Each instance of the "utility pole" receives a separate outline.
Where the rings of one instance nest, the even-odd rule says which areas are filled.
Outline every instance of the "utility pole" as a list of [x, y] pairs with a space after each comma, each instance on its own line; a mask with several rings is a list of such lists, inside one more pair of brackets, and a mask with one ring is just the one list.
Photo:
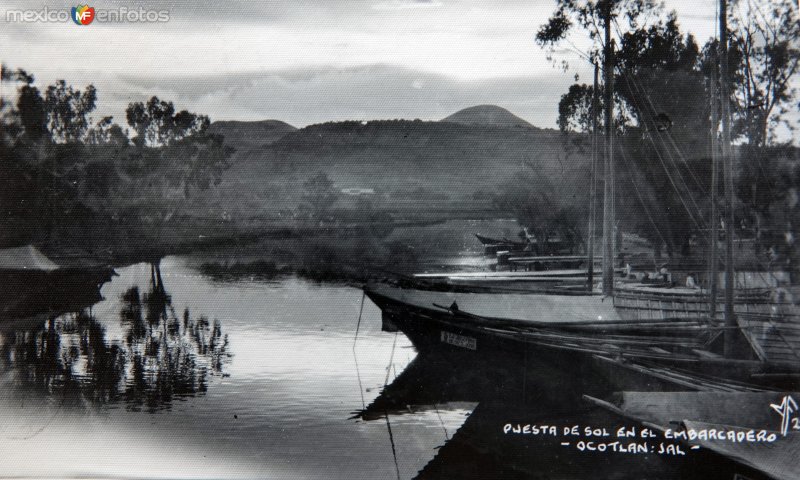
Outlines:
[[734, 208], [733, 185], [733, 165], [730, 130], [730, 116], [728, 70], [728, 40], [727, 17], [727, 0], [720, 0], [719, 33], [720, 78], [722, 126], [722, 158], [724, 170], [724, 177], [726, 204], [726, 216], [725, 289], [725, 302], [724, 313], [725, 319], [724, 342], [724, 357], [732, 357], [734, 353], [734, 345], [737, 337], [736, 333], [737, 325], [734, 309], [734, 266], [733, 261]]
[[605, 114], [604, 118], [605, 124], [604, 187], [603, 220], [604, 245], [603, 264], [603, 294], [608, 296], [613, 295], [614, 289], [614, 228], [615, 224], [613, 203], [614, 185], [613, 138], [613, 85], [614, 81], [613, 68], [614, 64], [613, 53], [613, 46], [611, 42], [611, 18], [613, 6], [613, 0], [606, 0], [603, 4], [604, 14], [605, 43], [604, 48], [604, 90]]

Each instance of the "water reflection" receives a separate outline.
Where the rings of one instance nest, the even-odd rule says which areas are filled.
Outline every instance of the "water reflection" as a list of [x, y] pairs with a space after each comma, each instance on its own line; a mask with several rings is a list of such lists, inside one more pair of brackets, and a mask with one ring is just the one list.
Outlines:
[[[179, 316], [173, 307], [171, 297], [162, 280], [159, 266], [156, 262], [151, 267], [151, 279], [145, 291], [134, 285], [122, 294], [117, 326], [93, 316], [91, 305], [84, 305], [72, 312], [55, 315], [35, 323], [11, 328], [2, 333], [0, 348], [0, 369], [14, 372], [17, 385], [38, 395], [54, 397], [69, 405], [92, 405], [123, 404], [130, 410], [157, 411], [170, 408], [176, 399], [205, 394], [210, 376], [222, 376], [225, 363], [230, 356], [228, 339], [218, 320], [211, 321], [205, 316], [193, 316], [187, 307]], [[108, 330], [121, 331], [122, 335], [111, 334]]]
[[[696, 452], [684, 457], [668, 456], [651, 453], [637, 455], [622, 453], [582, 452], [563, 445], [561, 436], [507, 434], [504, 425], [555, 425], [559, 433], [566, 427], [577, 425], [605, 429], [613, 435], [621, 426], [629, 430], [637, 424], [584, 402], [559, 404], [542, 400], [555, 397], [554, 392], [541, 396], [538, 391], [545, 387], [528, 384], [519, 365], [499, 356], [484, 355], [479, 361], [466, 356], [434, 353], [420, 353], [394, 381], [388, 384], [374, 401], [356, 415], [362, 420], [376, 422], [417, 415], [421, 418], [431, 418], [427, 413], [436, 412], [434, 419], [448, 410], [463, 410], [466, 403], [475, 407], [464, 423], [454, 432], [450, 431], [444, 442], [428, 462], [413, 478], [424, 479], [474, 478], [517, 479], [525, 478], [574, 479], [610, 478], [623, 479], [657, 478], [662, 479], [731, 479], [737, 473], [754, 473], [708, 451]], [[405, 446], [400, 439], [396, 449], [401, 452]], [[557, 383], [546, 387], [557, 392]]]

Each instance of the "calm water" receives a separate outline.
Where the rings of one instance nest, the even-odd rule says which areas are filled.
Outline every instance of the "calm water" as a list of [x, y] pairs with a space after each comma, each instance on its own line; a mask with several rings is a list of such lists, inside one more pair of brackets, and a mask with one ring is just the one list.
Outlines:
[[[196, 258], [168, 257], [160, 262], [160, 282], [149, 263], [117, 268], [118, 275], [101, 287], [102, 300], [74, 313], [23, 320], [0, 319], [0, 477], [359, 479], [460, 478], [732, 478], [714, 459], [588, 454], [563, 449], [557, 438], [506, 436], [502, 427], [508, 422], [619, 427], [621, 419], [583, 405], [542, 405], [519, 400], [553, 385], [527, 385], [518, 364], [467, 357], [418, 355], [403, 334], [382, 332], [379, 309], [363, 296], [359, 289], [286, 277], [273, 281], [218, 281], [198, 273]], [[463, 221], [429, 227], [426, 232], [409, 229], [392, 233], [400, 239], [427, 234], [440, 249], [422, 252], [433, 260], [431, 268], [480, 268], [482, 256], [473, 232], [514, 234], [515, 225], [504, 220], [486, 223]]]
[[314, 284], [290, 277], [276, 282], [216, 282], [197, 273], [180, 258], [169, 257], [160, 262], [164, 294], [152, 285], [150, 265], [140, 264], [118, 269], [118, 276], [102, 287], [103, 300], [81, 314], [66, 314], [51, 320], [5, 323], [1, 334], [0, 383], [0, 437], [3, 447], [2, 476], [114, 476], [137, 477], [386, 478], [412, 478], [435, 454], [435, 449], [465, 421], [470, 405], [435, 412], [390, 416], [390, 422], [353, 419], [353, 414], [375, 399], [386, 381], [391, 382], [416, 355], [405, 336], [380, 332], [380, 312], [369, 300], [365, 302], [358, 339], [354, 341], [362, 295], [356, 288]]

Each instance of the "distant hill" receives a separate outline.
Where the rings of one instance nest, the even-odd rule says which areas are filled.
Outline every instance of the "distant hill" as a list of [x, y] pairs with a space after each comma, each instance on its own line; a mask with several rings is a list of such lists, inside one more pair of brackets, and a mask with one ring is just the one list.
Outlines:
[[536, 129], [534, 126], [505, 109], [494, 105], [481, 105], [463, 109], [441, 120], [442, 122], [457, 123], [467, 125], [480, 125], [510, 128], [527, 128]]
[[[424, 211], [437, 212], [457, 210], [474, 211], [493, 208], [490, 195], [504, 191], [509, 182], [519, 182], [520, 174], [527, 172], [539, 179], [529, 185], [532, 193], [549, 187], [552, 191], [573, 192], [588, 180], [587, 156], [576, 153], [567, 155], [562, 135], [557, 130], [526, 127], [517, 121], [514, 128], [505, 127], [508, 123], [473, 124], [413, 120], [379, 120], [370, 122], [347, 121], [318, 124], [289, 132], [273, 143], [238, 149], [213, 196], [204, 207], [207, 212], [223, 210], [237, 218], [246, 218], [294, 209], [302, 199], [304, 181], [318, 173], [325, 173], [335, 184], [336, 190], [363, 189], [374, 191], [368, 198], [376, 206], [415, 216]], [[547, 187], [543, 179], [554, 179], [555, 185]]]
[[209, 128], [210, 133], [219, 134], [225, 136], [225, 144], [232, 146], [238, 150], [249, 147], [268, 145], [273, 143], [289, 133], [297, 130], [295, 127], [279, 120], [264, 120], [260, 121], [217, 121], [212, 123]]

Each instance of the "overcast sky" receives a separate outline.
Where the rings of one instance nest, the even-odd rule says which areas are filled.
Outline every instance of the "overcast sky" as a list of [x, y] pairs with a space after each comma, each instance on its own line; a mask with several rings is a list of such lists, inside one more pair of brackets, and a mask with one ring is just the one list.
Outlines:
[[[572, 68], [567, 72], [554, 68], [534, 41], [535, 33], [554, 8], [554, 1], [540, 0], [467, 1], [461, 0], [238, 1], [108, 2], [89, 4], [97, 9], [122, 7], [169, 11], [168, 23], [91, 24], [6, 22], [8, 9], [64, 9], [64, 2], [46, 2], [0, 2], [0, 60], [10, 67], [21, 67], [35, 74], [40, 86], [61, 78], [80, 88], [91, 82], [99, 89], [98, 117], [108, 113], [124, 124], [124, 108], [130, 101], [142, 101], [153, 95], [174, 101], [177, 107], [209, 115], [213, 119], [281, 119], [299, 127], [328, 120], [410, 118], [437, 120], [465, 107], [481, 104], [497, 104], [540, 127], [555, 127], [559, 97], [579, 73], [583, 81], [590, 81], [590, 71], [578, 56], [562, 51], [557, 58], [568, 60]], [[666, 1], [668, 9], [676, 9], [682, 29], [693, 32], [701, 44], [714, 33], [715, 0]]]

